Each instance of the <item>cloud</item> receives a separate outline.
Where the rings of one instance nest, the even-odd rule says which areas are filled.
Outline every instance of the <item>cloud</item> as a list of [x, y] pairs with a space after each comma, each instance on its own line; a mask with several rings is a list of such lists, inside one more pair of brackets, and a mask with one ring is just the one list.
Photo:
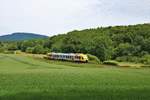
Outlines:
[[61, 33], [62, 33], [76, 29], [83, 29], [92, 27], [105, 26], [113, 25], [130, 24], [142, 23], [150, 21], [149, 14], [150, 16], [149, 10], [150, 12], [150, 1], [148, 0], [128, 0], [124, 1], [116, 0], [66, 0], [0, 0], [0, 34], [5, 33], [10, 33], [18, 31], [25, 32], [32, 32], [41, 33], [45, 34], [50, 35]]

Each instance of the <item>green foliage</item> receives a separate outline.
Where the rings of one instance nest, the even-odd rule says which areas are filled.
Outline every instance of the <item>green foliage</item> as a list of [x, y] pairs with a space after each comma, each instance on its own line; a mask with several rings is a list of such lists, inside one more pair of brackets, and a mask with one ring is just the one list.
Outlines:
[[134, 56], [120, 56], [122, 57], [117, 57], [116, 60], [120, 62], [131, 62], [140, 63], [141, 61], [140, 60], [141, 58]]
[[113, 61], [112, 60], [108, 61], [104, 61], [103, 64], [115, 66], [118, 66], [119, 63], [117, 61]]
[[[150, 37], [148, 38], [143, 41], [142, 48], [143, 51], [147, 51], [150, 55]], [[148, 32], [148, 34], [149, 34], [149, 33]]]
[[84, 53], [88, 53], [96, 56], [102, 61], [119, 58], [124, 58], [125, 56], [129, 56], [126, 58], [133, 57], [128, 61], [137, 62], [137, 58], [140, 57], [144, 56], [145, 54], [149, 54], [150, 50], [149, 48], [150, 30], [148, 27], [150, 27], [150, 25], [148, 24], [144, 24], [142, 25], [124, 26], [108, 27], [104, 28], [90, 29], [79, 31], [74, 31], [70, 32], [67, 34], [55, 36], [51, 38], [50, 39], [52, 44], [51, 49], [54, 52], [61, 52]]
[[14, 51], [6, 51], [6, 50], [2, 53], [7, 54], [14, 54]]
[[80, 53], [81, 51], [80, 52], [81, 45], [80, 47], [81, 43], [81, 41], [76, 37], [69, 36], [65, 37], [65, 39], [63, 40], [63, 44], [66, 44], [61, 46], [62, 52], [68, 53], [72, 52], [73, 53]]
[[95, 63], [100, 64], [101, 62], [96, 56], [89, 54], [87, 54], [88, 58], [90, 63]]
[[17, 50], [13, 52], [15, 53], [13, 54], [22, 54], [21, 50]]
[[111, 59], [112, 51], [112, 42], [109, 37], [103, 36], [104, 37], [100, 37], [95, 39], [94, 40], [92, 44], [92, 47], [89, 53], [90, 53], [97, 56], [101, 61], [105, 61], [106, 60]]
[[3, 47], [0, 47], [0, 53], [3, 53], [5, 50]]
[[15, 43], [10, 43], [7, 47], [7, 48], [9, 51], [13, 51], [18, 50], [17, 44]]
[[116, 47], [114, 51], [115, 57], [120, 56], [118, 57], [125, 56], [130, 56], [134, 54], [134, 52], [136, 52], [135, 48], [136, 49], [133, 45], [132, 45], [128, 43], [122, 43], [117, 46], [119, 47]]
[[145, 64], [149, 64], [150, 66], [150, 55], [144, 55], [141, 60], [141, 62]]
[[44, 49], [41, 45], [37, 45], [33, 48], [32, 53], [35, 54], [44, 54]]
[[25, 52], [28, 53], [33, 53], [34, 48], [32, 47], [28, 47]]
[[[46, 53], [50, 51], [53, 52], [74, 53], [80, 53], [91, 54], [97, 56], [100, 60], [101, 61], [113, 60], [124, 61], [137, 62], [142, 60], [143, 56], [148, 55], [150, 55], [150, 24], [143, 24], [141, 25], [136, 25], [122, 26], [108, 27], [102, 28], [102, 27], [94, 29], [89, 29], [78, 31], [77, 30], [70, 32], [66, 34], [57, 35], [49, 38], [49, 39], [29, 40], [28, 41], [12, 42], [2, 42], [0, 43], [1, 47], [7, 51], [12, 50], [20, 50], [24, 52], [32, 52], [31, 48], [34, 48], [34, 51], [31, 53]], [[39, 48], [40, 50], [36, 49]]]

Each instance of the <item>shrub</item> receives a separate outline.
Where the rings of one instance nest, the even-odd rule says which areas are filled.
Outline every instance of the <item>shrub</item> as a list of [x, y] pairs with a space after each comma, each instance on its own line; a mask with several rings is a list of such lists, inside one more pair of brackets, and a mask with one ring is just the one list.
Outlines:
[[14, 51], [4, 51], [4, 54], [14, 54]]
[[126, 62], [127, 61], [127, 57], [125, 56], [121, 57], [117, 57], [116, 60], [116, 61], [121, 62]]
[[146, 64], [150, 64], [150, 55], [146, 55], [142, 57], [140, 62]]
[[100, 64], [102, 62], [98, 59], [99, 58], [95, 56], [90, 54], [87, 54], [89, 61], [89, 62], [93, 63], [97, 63]]
[[6, 50], [4, 48], [0, 48], [0, 53], [2, 53]]
[[140, 62], [140, 58], [135, 56], [123, 56], [121, 57], [117, 57], [116, 60], [120, 62], [132, 62], [139, 63]]
[[27, 53], [32, 53], [34, 48], [32, 47], [28, 47], [26, 50]]
[[22, 53], [21, 50], [17, 50], [13, 52], [16, 54], [21, 54]]
[[115, 66], [118, 66], [119, 65], [117, 61], [113, 61], [112, 60], [108, 61], [104, 61], [103, 64]]
[[32, 53], [35, 54], [44, 54], [44, 50], [43, 46], [39, 45], [36, 45], [33, 50]]

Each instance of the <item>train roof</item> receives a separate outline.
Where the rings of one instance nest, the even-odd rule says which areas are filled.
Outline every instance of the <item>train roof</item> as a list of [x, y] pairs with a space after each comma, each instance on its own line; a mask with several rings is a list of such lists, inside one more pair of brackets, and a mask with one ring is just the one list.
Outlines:
[[55, 53], [53, 52], [48, 54], [57, 55], [67, 55], [65, 56], [69, 55], [74, 56], [80, 55], [84, 55], [86, 54], [78, 53]]

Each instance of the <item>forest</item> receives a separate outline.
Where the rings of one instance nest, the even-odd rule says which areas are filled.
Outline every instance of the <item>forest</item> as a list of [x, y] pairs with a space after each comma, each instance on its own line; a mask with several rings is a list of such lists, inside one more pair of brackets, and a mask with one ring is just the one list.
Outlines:
[[122, 26], [117, 26], [101, 27], [82, 30], [75, 30], [71, 32], [69, 32], [65, 34], [61, 34], [50, 37], [47, 39], [40, 39], [30, 40], [9, 42], [8, 40], [7, 42], [1, 41], [0, 44], [0, 52], [3, 53], [10, 53], [17, 50], [24, 52], [36, 54], [45, 54], [49, 52], [53, 52], [72, 53], [81, 53], [94, 55], [98, 57], [101, 62], [108, 60], [116, 60], [122, 62], [132, 62], [139, 63], [150, 64], [150, 24], [140, 24], [136, 25]]

